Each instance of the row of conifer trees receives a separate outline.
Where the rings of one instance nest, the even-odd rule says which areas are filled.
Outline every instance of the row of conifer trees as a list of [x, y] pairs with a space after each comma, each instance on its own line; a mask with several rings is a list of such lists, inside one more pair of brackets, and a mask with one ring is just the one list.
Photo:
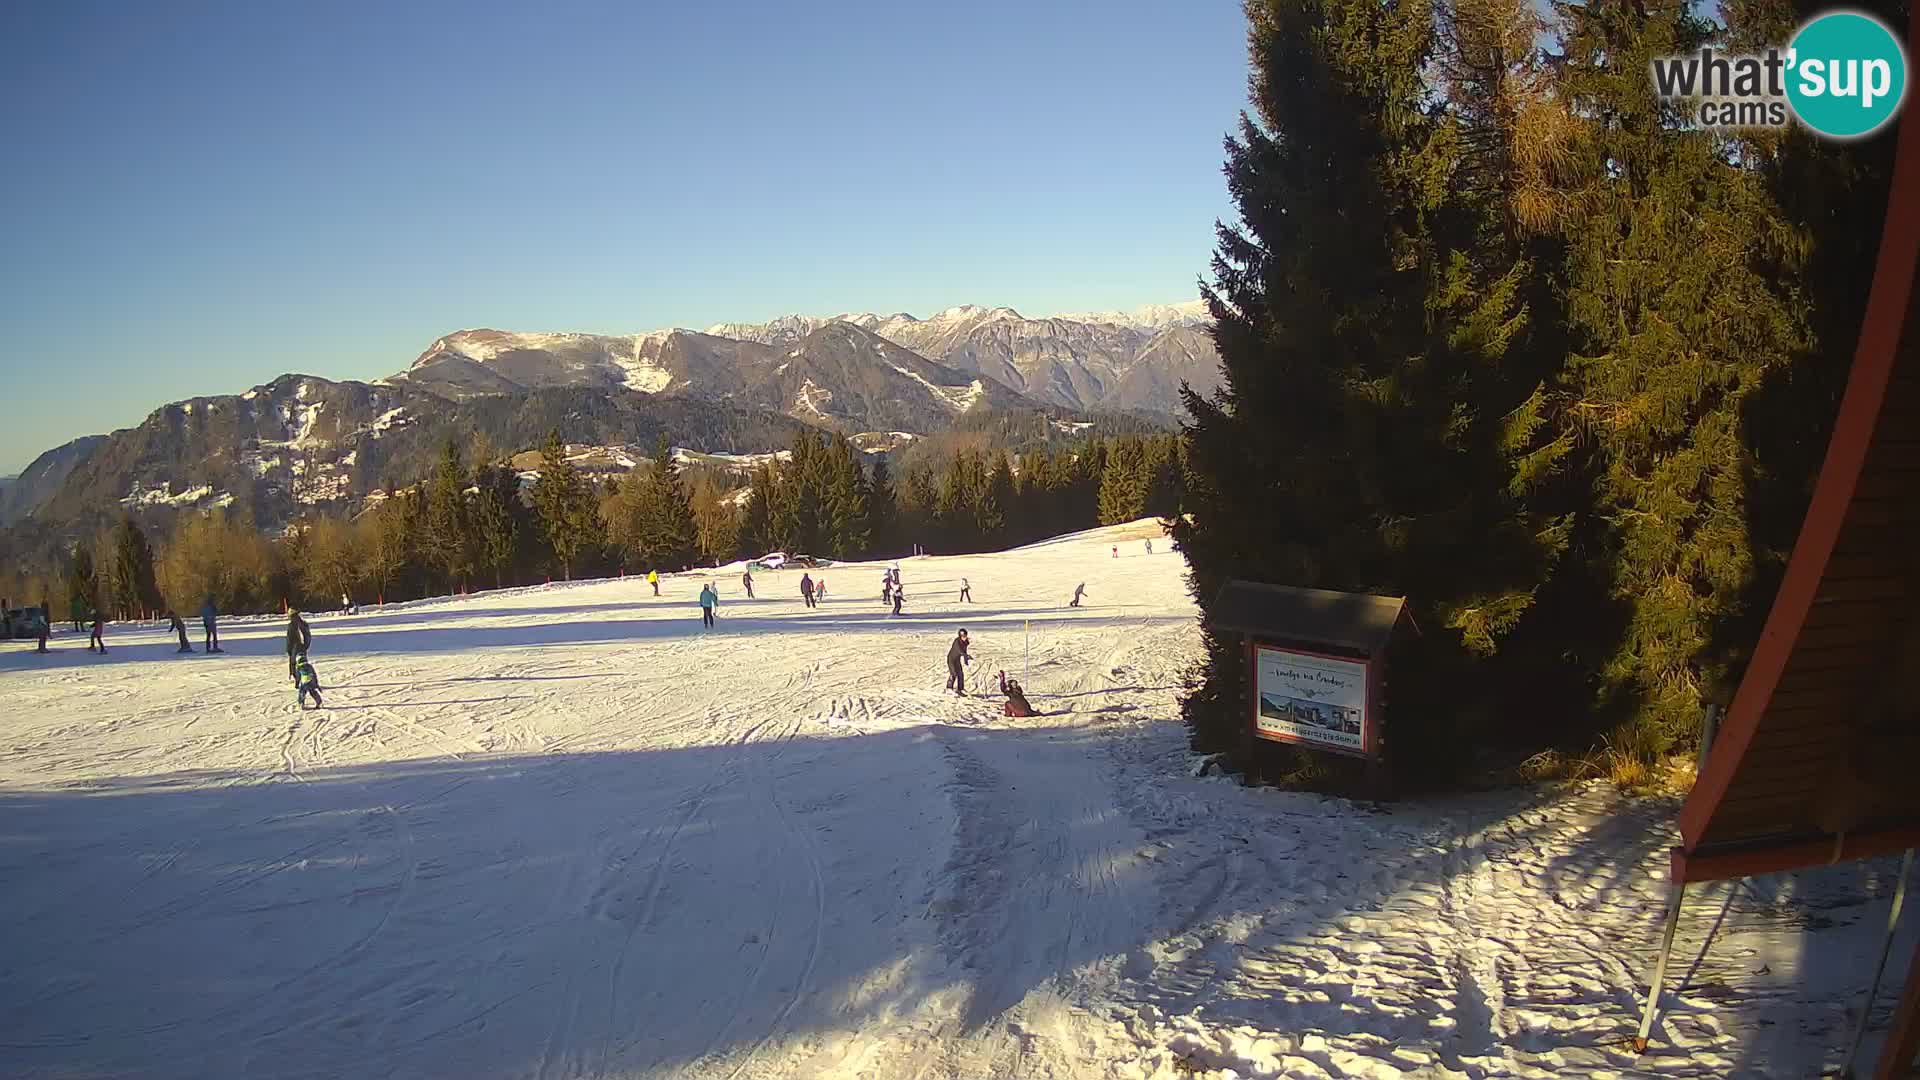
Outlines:
[[[1187, 521], [1178, 526], [1203, 609], [1230, 577], [1411, 597], [1421, 634], [1394, 664], [1389, 750], [1403, 779], [1444, 779], [1498, 751], [1599, 748], [1624, 765], [1643, 765], [1695, 738], [1704, 703], [1729, 697], [1799, 526], [1848, 366], [1887, 197], [1893, 136], [1846, 144], [1822, 143], [1800, 130], [1723, 132], [1699, 128], [1685, 106], [1657, 98], [1648, 69], [1654, 56], [1783, 44], [1815, 6], [1790, 0], [1740, 0], [1708, 7], [1682, 0], [1402, 0], [1249, 0], [1252, 110], [1226, 145], [1226, 176], [1239, 220], [1220, 227], [1207, 297], [1228, 383], [1212, 398], [1189, 397]], [[1232, 634], [1208, 632], [1209, 658], [1185, 704], [1197, 743], [1265, 776], [1341, 788], [1355, 779], [1338, 765], [1263, 747], [1243, 760], [1244, 662]], [[1906, 3], [1865, 5], [1904, 27]]]
[[158, 545], [130, 516], [91, 541], [73, 546], [58, 583], [38, 576], [11, 583], [19, 597], [64, 596], [55, 618], [76, 617], [97, 608], [110, 618], [152, 617], [170, 607], [190, 616], [209, 596], [221, 612], [253, 612], [411, 599], [462, 590], [711, 565], [779, 550], [840, 559], [995, 550], [1098, 524], [1175, 514], [1182, 492], [1180, 440], [1173, 434], [1080, 440], [1069, 446], [1020, 454], [962, 446], [943, 456], [910, 465], [897, 480], [885, 457], [870, 462], [844, 438], [811, 431], [745, 477], [729, 467], [683, 462], [663, 442], [649, 460], [617, 477], [583, 472], [555, 431], [542, 446], [537, 478], [529, 485], [503, 459], [468, 466], [456, 442], [446, 443], [430, 476], [390, 491], [356, 516], [314, 513], [273, 537], [219, 511], [181, 515]]

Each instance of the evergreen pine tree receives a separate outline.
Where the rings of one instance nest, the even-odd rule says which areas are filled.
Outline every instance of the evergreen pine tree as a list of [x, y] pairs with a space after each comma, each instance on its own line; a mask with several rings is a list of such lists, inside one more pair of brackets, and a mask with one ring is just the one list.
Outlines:
[[121, 618], [137, 618], [155, 610], [161, 603], [155, 577], [153, 552], [143, 532], [129, 515], [123, 517], [112, 533], [112, 556], [108, 566], [106, 598], [112, 610], [118, 612]]
[[742, 557], [753, 558], [780, 548], [775, 520], [778, 500], [778, 472], [772, 464], [764, 463], [754, 469], [749, 496], [744, 506], [741, 527]]
[[560, 441], [557, 430], [552, 430], [543, 445], [541, 471], [534, 487], [534, 503], [542, 534], [564, 579], [570, 580], [572, 567], [590, 541], [596, 527], [596, 506], [591, 493], [575, 468], [566, 458], [564, 444]]
[[1005, 450], [995, 452], [992, 466], [985, 476], [976, 512], [976, 521], [985, 549], [998, 550], [1012, 546], [1009, 523], [1014, 504], [1015, 484], [1010, 462]]
[[869, 484], [869, 510], [870, 548], [876, 554], [883, 557], [899, 551], [898, 526], [898, 495], [895, 490], [890, 467], [886, 458], [881, 456], [874, 464]]
[[66, 579], [70, 607], [76, 623], [95, 606], [100, 591], [91, 546], [85, 543], [75, 543], [70, 551]]
[[[1478, 256], [1493, 221], [1506, 220], [1500, 192], [1458, 187], [1468, 154], [1458, 128], [1433, 105], [1425, 67], [1433, 52], [1434, 11], [1425, 3], [1380, 6], [1363, 0], [1260, 0], [1248, 4], [1255, 118], [1243, 118], [1240, 136], [1228, 141], [1228, 186], [1240, 210], [1240, 227], [1221, 226], [1208, 299], [1227, 382], [1212, 400], [1186, 391], [1188, 483], [1183, 499], [1192, 519], [1174, 523], [1204, 614], [1228, 578], [1408, 596], [1426, 633], [1396, 667], [1394, 754], [1439, 769], [1443, 753], [1473, 740], [1453, 724], [1472, 714], [1470, 658], [1493, 653], [1529, 608], [1565, 543], [1565, 523], [1524, 505], [1539, 396], [1517, 348], [1529, 332], [1524, 263], [1502, 247], [1487, 261]], [[1184, 705], [1199, 747], [1237, 752], [1245, 719], [1244, 659], [1237, 640], [1216, 633], [1204, 616], [1208, 670]], [[1282, 751], [1270, 756], [1277, 768], [1346, 782], [1338, 769]]]
[[477, 539], [476, 564], [479, 568], [490, 571], [497, 589], [504, 585], [506, 571], [513, 565], [519, 544], [519, 523], [516, 511], [519, 505], [519, 479], [509, 470], [492, 465], [484, 465], [476, 473], [478, 492], [472, 506], [472, 527]]
[[1148, 502], [1150, 469], [1145, 445], [1140, 439], [1119, 439], [1112, 443], [1101, 475], [1098, 496], [1098, 524], [1106, 525], [1130, 522], [1146, 515]]
[[901, 547], [945, 550], [938, 541], [937, 510], [938, 494], [931, 472], [924, 468], [914, 468], [907, 471], [904, 485], [900, 489], [898, 522], [904, 534], [901, 538]]
[[1566, 5], [1563, 92], [1579, 123], [1574, 142], [1582, 172], [1567, 194], [1583, 211], [1567, 228], [1566, 292], [1574, 350], [1564, 379], [1563, 442], [1591, 448], [1594, 512], [1603, 526], [1597, 563], [1615, 600], [1626, 610], [1626, 627], [1599, 672], [1626, 717], [1611, 737], [1615, 748], [1645, 758], [1696, 730], [1704, 692], [1729, 682], [1723, 659], [1709, 649], [1716, 623], [1737, 613], [1754, 571], [1746, 493], [1755, 469], [1744, 421], [1748, 399], [1772, 373], [1809, 344], [1804, 308], [1773, 273], [1791, 253], [1782, 244], [1793, 237], [1759, 172], [1743, 161], [1727, 136], [1692, 127], [1686, 105], [1660, 100], [1646, 74], [1651, 57], [1695, 51], [1714, 30], [1682, 0], [1640, 5]]
[[692, 565], [697, 551], [697, 530], [677, 460], [663, 435], [659, 439], [653, 460], [637, 489], [635, 548], [640, 566], [682, 571]]
[[836, 437], [826, 446], [822, 468], [828, 486], [824, 497], [826, 552], [836, 558], [847, 559], [865, 555], [871, 543], [870, 494], [865, 475], [857, 459], [857, 453], [845, 438]]
[[457, 444], [450, 436], [444, 443], [427, 491], [425, 531], [428, 558], [443, 577], [449, 593], [470, 573], [474, 562], [476, 545], [470, 520], [466, 493], [467, 477]]

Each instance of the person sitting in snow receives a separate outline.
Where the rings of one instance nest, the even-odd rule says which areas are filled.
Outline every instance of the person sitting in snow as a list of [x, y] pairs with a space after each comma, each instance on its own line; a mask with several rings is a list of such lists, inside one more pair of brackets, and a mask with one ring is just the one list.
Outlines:
[[322, 705], [317, 675], [306, 654], [302, 651], [294, 659], [294, 679], [297, 689], [297, 698], [302, 709], [306, 708], [305, 700], [308, 695], [312, 695], [314, 707], [319, 709]]
[[1000, 690], [1008, 699], [1003, 705], [1003, 715], [1010, 717], [1029, 717], [1035, 714], [1024, 695], [1021, 685], [1017, 680], [1009, 679], [1003, 670], [998, 673]]

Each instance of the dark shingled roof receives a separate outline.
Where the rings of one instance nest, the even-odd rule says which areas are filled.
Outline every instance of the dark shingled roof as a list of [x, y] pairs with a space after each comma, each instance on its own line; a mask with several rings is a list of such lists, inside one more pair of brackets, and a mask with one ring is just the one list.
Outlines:
[[1374, 655], [1382, 650], [1406, 611], [1406, 599], [1235, 580], [1223, 585], [1210, 611], [1211, 625], [1216, 629], [1287, 640], [1326, 643]]

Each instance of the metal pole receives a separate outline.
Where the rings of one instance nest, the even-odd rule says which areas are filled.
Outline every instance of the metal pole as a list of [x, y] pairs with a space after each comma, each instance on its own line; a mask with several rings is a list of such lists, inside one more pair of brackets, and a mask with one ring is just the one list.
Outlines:
[[[1907, 881], [1914, 858], [1914, 850], [1910, 848], [1905, 852], [1890, 912], [1882, 952], [1859, 1017], [1851, 1043], [1840, 1073], [1841, 1080], [1850, 1080], [1854, 1076], [1853, 1064], [1862, 1043], [1877, 992], [1882, 979], [1903, 905]], [[1916, 973], [1909, 973], [1909, 979], [1914, 978]]]
[[1685, 889], [1685, 883], [1674, 882], [1671, 887], [1664, 934], [1648, 993], [1638, 1034], [1633, 1043], [1636, 1053], [1644, 1053], [1649, 1043], [1649, 1038], [1666, 970], [1671, 953]]
[[1722, 706], [1715, 704], [1709, 704], [1706, 709], [1703, 722], [1696, 772], [1703, 772], [1716, 734]]

